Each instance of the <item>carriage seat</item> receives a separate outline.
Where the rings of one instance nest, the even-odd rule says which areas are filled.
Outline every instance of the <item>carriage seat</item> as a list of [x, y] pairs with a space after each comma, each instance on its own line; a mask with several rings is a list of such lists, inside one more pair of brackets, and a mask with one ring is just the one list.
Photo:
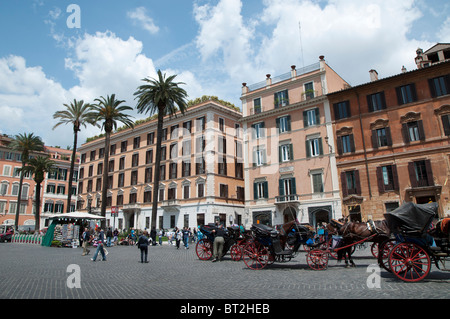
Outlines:
[[269, 236], [275, 237], [278, 235], [278, 231], [272, 227], [262, 224], [253, 224], [252, 227], [258, 232], [264, 235]]

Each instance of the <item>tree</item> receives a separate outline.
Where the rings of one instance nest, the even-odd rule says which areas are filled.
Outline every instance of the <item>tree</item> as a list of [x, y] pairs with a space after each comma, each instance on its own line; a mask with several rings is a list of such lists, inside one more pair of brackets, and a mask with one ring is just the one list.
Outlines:
[[157, 131], [157, 139], [155, 160], [154, 179], [153, 193], [152, 214], [151, 227], [156, 227], [158, 193], [160, 178], [161, 149], [163, 124], [165, 115], [173, 115], [179, 110], [183, 115], [187, 107], [187, 92], [178, 86], [185, 83], [173, 81], [177, 75], [172, 75], [168, 77], [159, 70], [157, 71], [158, 79], [150, 78], [145, 78], [141, 80], [147, 83], [140, 86], [134, 94], [138, 100], [136, 107], [139, 113], [150, 113], [150, 115], [158, 114]]
[[25, 163], [27, 164], [20, 169], [22, 175], [24, 173], [29, 173], [34, 176], [34, 180], [36, 184], [35, 199], [35, 230], [39, 231], [40, 221], [41, 189], [41, 185], [45, 178], [45, 174], [50, 172], [56, 169], [55, 162], [51, 160], [48, 156], [38, 156], [30, 159]]
[[[128, 115], [123, 112], [134, 109], [130, 106], [120, 105], [126, 101], [122, 100], [117, 100], [114, 94], [105, 98], [102, 95], [99, 99], [95, 99], [96, 104], [92, 105], [92, 109], [95, 114], [95, 123], [101, 122], [101, 127], [105, 132], [105, 153], [103, 165], [102, 190], [101, 216], [105, 217], [106, 215], [107, 193], [108, 185], [108, 169], [110, 149], [110, 136], [113, 130], [117, 129], [117, 123], [120, 122], [124, 124], [128, 127], [133, 128], [134, 124], [129, 115]], [[104, 228], [105, 224], [101, 226]], [[102, 223], [104, 223], [103, 219]]]
[[[35, 152], [44, 151], [44, 144], [40, 137], [34, 135], [34, 133], [24, 133], [24, 134], [15, 135], [15, 139], [11, 142], [10, 146], [13, 150], [21, 152], [21, 156], [22, 168], [24, 168], [29, 158], [30, 153]], [[20, 171], [20, 178], [18, 195], [17, 200], [15, 221], [15, 225], [16, 231], [18, 228], [20, 207], [22, 192], [23, 180], [24, 176], [22, 171]], [[39, 224], [36, 224], [36, 227], [39, 227]]]
[[95, 115], [92, 111], [92, 106], [82, 100], [78, 101], [75, 98], [74, 101], [69, 104], [63, 104], [67, 108], [64, 110], [55, 112], [53, 116], [54, 119], [59, 119], [59, 122], [52, 128], [54, 129], [62, 124], [71, 124], [73, 127], [74, 138], [72, 150], [71, 165], [70, 165], [68, 194], [67, 201], [67, 207], [66, 211], [70, 212], [72, 190], [72, 186], [73, 178], [77, 147], [78, 132], [81, 131], [81, 126], [85, 127], [89, 124], [98, 126], [95, 121]]

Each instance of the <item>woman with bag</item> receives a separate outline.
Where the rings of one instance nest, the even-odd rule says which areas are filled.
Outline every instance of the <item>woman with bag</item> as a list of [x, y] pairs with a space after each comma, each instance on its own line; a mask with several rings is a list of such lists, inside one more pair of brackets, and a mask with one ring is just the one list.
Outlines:
[[137, 245], [140, 250], [141, 254], [141, 263], [148, 263], [147, 259], [148, 255], [148, 246], [149, 244], [148, 233], [147, 231], [143, 231], [145, 232], [139, 237]]

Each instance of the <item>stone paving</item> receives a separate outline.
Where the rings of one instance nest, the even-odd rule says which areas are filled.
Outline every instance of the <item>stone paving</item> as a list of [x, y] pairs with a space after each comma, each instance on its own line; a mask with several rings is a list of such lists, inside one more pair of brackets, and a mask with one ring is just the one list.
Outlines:
[[[296, 299], [301, 300], [324, 299], [448, 299], [450, 295], [450, 272], [441, 272], [433, 265], [430, 273], [424, 281], [416, 283], [404, 283], [386, 271], [381, 270], [380, 288], [368, 288], [367, 279], [372, 272], [368, 272], [368, 266], [377, 263], [368, 249], [356, 251], [354, 259], [358, 267], [348, 269], [334, 260], [330, 260], [328, 269], [323, 271], [313, 271], [308, 268], [304, 252], [300, 252], [296, 258], [287, 263], [276, 263], [262, 270], [251, 270], [246, 267], [243, 261], [235, 262], [227, 255], [222, 262], [200, 261], [195, 254], [195, 245], [191, 244], [190, 249], [176, 248], [167, 244], [149, 248], [149, 264], [139, 263], [140, 255], [137, 247], [121, 246], [108, 248], [109, 254], [106, 261], [90, 261], [95, 249], [87, 256], [81, 256], [82, 248], [54, 248], [32, 245], [9, 243], [1, 243], [0, 248], [1, 263], [0, 282], [0, 299], [145, 299], [242, 300]], [[80, 288], [68, 288], [68, 281], [76, 272], [68, 268], [71, 264], [78, 268]]]

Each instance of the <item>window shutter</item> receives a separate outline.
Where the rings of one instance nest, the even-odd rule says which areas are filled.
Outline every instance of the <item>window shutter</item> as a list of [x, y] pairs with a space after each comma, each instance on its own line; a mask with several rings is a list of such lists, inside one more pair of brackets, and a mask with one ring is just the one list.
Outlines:
[[282, 146], [279, 146], [279, 163], [282, 163]]
[[268, 194], [268, 182], [266, 181], [264, 182], [263, 183], [263, 194], [264, 198], [268, 198], [269, 197]]
[[320, 113], [319, 108], [316, 108], [315, 110], [316, 124], [319, 125], [320, 123]]
[[318, 139], [319, 147], [319, 155], [323, 155], [323, 149], [322, 138], [320, 138]]
[[446, 136], [450, 136], [450, 114], [446, 114], [441, 117], [442, 123], [443, 123], [444, 133]]
[[361, 195], [361, 188], [359, 172], [360, 171], [356, 170], [354, 172], [355, 176], [356, 192], [357, 195]]
[[289, 159], [292, 160], [294, 159], [293, 152], [293, 144], [289, 144]]
[[338, 103], [334, 103], [336, 104], [333, 104], [334, 115], [334, 119], [337, 120], [339, 120], [340, 119], [338, 109]]
[[430, 160], [425, 160], [425, 164], [427, 175], [428, 186], [434, 186], [434, 181], [432, 169], [431, 162]]
[[258, 188], [258, 185], [255, 181], [254, 184], [254, 200], [257, 200], [258, 198], [258, 190], [257, 192]]
[[391, 134], [390, 127], [386, 127], [385, 130], [387, 140], [387, 144], [388, 146], [392, 146], [393, 142], [392, 144], [392, 138]]
[[285, 195], [284, 190], [284, 188], [283, 179], [280, 179], [279, 182], [279, 194], [280, 196], [284, 196]]
[[423, 122], [424, 121], [420, 120], [418, 122], [417, 120], [418, 127], [419, 137], [421, 141], [424, 141], [425, 139], [425, 134], [423, 126]]
[[281, 102], [277, 100], [277, 93], [274, 93], [274, 107], [277, 108], [279, 107], [280, 103]]
[[410, 84], [412, 95], [413, 101], [417, 101], [418, 100], [416, 88], [415, 83], [411, 83], [413, 84]]
[[291, 178], [290, 180], [291, 184], [291, 194], [297, 194], [296, 189], [296, 180], [295, 178]]
[[385, 95], [384, 91], [380, 93], [381, 96], [382, 108], [385, 109], [387, 108]]
[[353, 134], [350, 134], [349, 136], [350, 142], [350, 146], [352, 154], [354, 151], [355, 153], [355, 147], [354, 138]]
[[311, 142], [310, 140], [306, 140], [305, 142], [306, 152], [306, 157], [309, 158], [311, 157], [311, 150], [310, 146]]
[[408, 165], [408, 169], [411, 185], [411, 187], [418, 187], [418, 182], [416, 177], [415, 168], [414, 162], [409, 162]]
[[307, 111], [303, 111], [303, 119], [305, 129], [307, 127], [308, 127]]
[[348, 196], [348, 192], [346, 176], [346, 172], [341, 172], [341, 182], [343, 198], [347, 197]]
[[403, 123], [402, 126], [402, 132], [403, 140], [405, 144], [409, 144], [410, 140], [409, 138], [408, 131], [407, 123]]
[[372, 95], [367, 95], [366, 97], [368, 106], [368, 110], [369, 112], [373, 112], [373, 106], [372, 99]]
[[291, 131], [291, 117], [289, 114], [287, 117], [287, 130], [290, 131]]
[[434, 84], [434, 79], [428, 79], [429, 88], [430, 88], [431, 97], [434, 98], [436, 97], [436, 90]]
[[393, 182], [393, 186], [394, 190], [398, 191], [399, 189], [399, 185], [398, 176], [397, 167], [396, 165], [392, 165]]
[[382, 167], [377, 167], [376, 170], [377, 180], [379, 192], [379, 194], [381, 194], [385, 192], [384, 185], [383, 177], [382, 172]]
[[338, 137], [337, 138], [337, 151], [339, 155], [342, 155], [342, 137], [340, 136]]
[[347, 101], [345, 102], [345, 106], [347, 110], [347, 118], [351, 117], [351, 114], [350, 103], [351, 102]]
[[401, 87], [397, 87], [396, 90], [398, 105], [400, 105], [404, 104], [403, 101], [401, 90]]
[[276, 125], [277, 131], [279, 134], [281, 130], [280, 129], [280, 118], [277, 118], [276, 121]]
[[374, 149], [377, 149], [379, 147], [378, 143], [377, 132], [376, 130], [372, 130], [372, 144]]

